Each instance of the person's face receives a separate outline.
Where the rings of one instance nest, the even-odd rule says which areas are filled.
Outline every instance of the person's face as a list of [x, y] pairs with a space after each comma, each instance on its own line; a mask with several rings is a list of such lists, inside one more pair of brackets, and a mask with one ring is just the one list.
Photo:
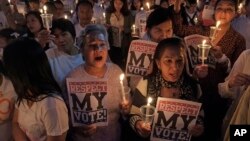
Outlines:
[[139, 10], [141, 6], [141, 4], [140, 0], [134, 0], [133, 3], [133, 4], [137, 10]]
[[162, 2], [160, 6], [164, 8], [168, 8], [169, 6], [167, 2], [165, 1], [166, 2]]
[[120, 11], [122, 9], [123, 3], [121, 0], [114, 0], [114, 6], [116, 10], [116, 11]]
[[215, 9], [215, 19], [216, 21], [220, 21], [221, 23], [221, 25], [226, 25], [231, 23], [231, 22], [234, 18], [236, 14], [235, 8], [233, 4], [231, 2], [227, 1], [222, 1], [220, 2], [219, 2]]
[[197, 5], [198, 4], [191, 4], [188, 10], [190, 14], [191, 13], [194, 13], [196, 11]]
[[87, 35], [86, 39], [86, 43], [82, 50], [82, 54], [84, 55], [87, 67], [88, 66], [94, 68], [103, 68], [105, 66], [108, 54], [108, 45], [105, 39], [103, 34], [99, 33], [100, 34], [97, 34], [89, 36]]
[[38, 19], [38, 18], [33, 15], [29, 15], [28, 17], [27, 15], [27, 23], [26, 24], [29, 29], [33, 34], [37, 33], [41, 30], [42, 26]]
[[157, 43], [164, 39], [169, 38], [173, 36], [173, 32], [172, 21], [168, 20], [169, 21], [166, 21], [160, 24], [155, 26], [150, 29], [149, 28], [149, 33], [152, 41], [157, 42]]
[[71, 34], [69, 34], [71, 33], [67, 31], [63, 31], [60, 29], [55, 29], [54, 31], [55, 39], [55, 43], [57, 46], [59, 50], [61, 50], [66, 53], [70, 52], [71, 48], [73, 47], [74, 41], [74, 40]]
[[184, 52], [185, 51], [171, 48], [166, 48], [163, 52], [159, 59], [160, 60], [155, 60], [158, 68], [160, 71], [162, 76], [166, 81], [175, 82], [179, 80], [184, 68]]
[[79, 5], [78, 10], [77, 12], [80, 24], [86, 25], [91, 23], [91, 21], [93, 14], [93, 9], [88, 5]]
[[30, 10], [34, 11], [39, 10], [39, 4], [34, 2], [29, 2]]
[[55, 4], [56, 8], [56, 15], [59, 17], [63, 15], [64, 13], [64, 6], [61, 4], [57, 3]]

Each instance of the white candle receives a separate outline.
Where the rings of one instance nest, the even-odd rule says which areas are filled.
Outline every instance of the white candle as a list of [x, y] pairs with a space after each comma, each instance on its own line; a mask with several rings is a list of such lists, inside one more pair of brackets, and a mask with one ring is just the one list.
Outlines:
[[150, 10], [150, 6], [149, 2], [146, 3], [148, 10]]
[[218, 29], [221, 23], [222, 22], [218, 21], [216, 23], [216, 29]]
[[65, 17], [63, 18], [68, 19], [68, 16], [66, 15], [63, 16]]
[[104, 11], [103, 14], [104, 19], [106, 19], [106, 15]]
[[134, 23], [132, 26], [132, 34], [136, 34], [136, 27]]
[[43, 9], [39, 9], [40, 13], [43, 14]]
[[202, 65], [206, 64], [204, 63], [205, 59], [205, 48], [204, 47], [206, 43], [206, 40], [203, 40], [202, 43]]
[[147, 101], [146, 116], [145, 114], [146, 118], [145, 116], [145, 122], [147, 123], [149, 120], [150, 106], [151, 103], [153, 99], [150, 97], [149, 97]]
[[124, 88], [123, 82], [124, 76], [123, 72], [120, 76], [120, 80], [121, 88], [122, 98], [125, 103], [126, 100]]
[[243, 5], [243, 3], [240, 3], [238, 7], [238, 13], [241, 13]]
[[70, 10], [70, 13], [73, 14], [73, 10]]
[[44, 13], [45, 14], [47, 14], [47, 6], [44, 5], [43, 7]]

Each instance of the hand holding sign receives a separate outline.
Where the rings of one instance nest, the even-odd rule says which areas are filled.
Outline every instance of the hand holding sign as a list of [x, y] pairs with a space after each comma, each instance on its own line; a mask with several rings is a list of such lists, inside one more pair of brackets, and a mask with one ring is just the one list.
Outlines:
[[197, 125], [192, 126], [190, 130], [189, 129], [189, 133], [193, 136], [197, 137], [201, 135], [203, 133], [204, 129], [203, 125], [201, 125], [197, 124]]

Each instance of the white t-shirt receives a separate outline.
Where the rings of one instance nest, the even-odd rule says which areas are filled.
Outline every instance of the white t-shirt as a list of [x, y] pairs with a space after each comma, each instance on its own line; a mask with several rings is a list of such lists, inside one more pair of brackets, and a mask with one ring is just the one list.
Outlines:
[[[121, 96], [119, 93], [120, 84], [120, 80], [119, 78], [121, 73], [123, 73], [121, 69], [116, 65], [111, 63], [107, 63], [107, 70], [105, 74], [103, 79], [107, 79], [108, 88], [107, 95], [106, 97], [105, 95], [105, 100], [107, 100], [108, 117], [108, 126], [98, 127], [96, 133], [89, 137], [83, 135], [82, 133], [83, 132], [78, 130], [73, 133], [72, 133], [74, 141], [120, 141], [120, 125], [119, 121], [120, 113], [119, 102], [121, 98]], [[86, 72], [84, 68], [84, 64], [82, 64], [75, 69], [70, 73], [69, 78], [83, 78], [95, 81], [95, 80], [99, 80], [99, 78], [95, 76], [91, 75]], [[125, 82], [124, 85], [128, 85]]]
[[36, 102], [35, 101], [31, 107], [29, 107], [26, 100], [24, 100], [19, 104], [21, 105], [16, 105], [16, 107], [18, 111], [18, 123], [23, 132], [26, 134], [30, 141], [46, 141], [48, 135], [49, 136], [57, 136], [61, 135], [66, 132], [69, 128], [68, 121], [68, 112], [66, 106], [66, 105], [61, 97], [54, 95], [55, 96], [51, 96], [47, 97], [40, 101]]
[[3, 79], [2, 83], [0, 86], [0, 140], [3, 141], [9, 141], [12, 139], [11, 118], [10, 116], [12, 111], [14, 107], [14, 103], [16, 96], [16, 94], [13, 86], [10, 80], [9, 80], [5, 77], [2, 74]]
[[52, 71], [53, 75], [55, 79], [61, 88], [62, 90], [66, 90], [65, 86], [65, 78], [71, 70], [72, 70], [78, 66], [83, 63], [83, 59], [81, 54], [73, 55], [72, 56], [67, 54], [63, 52], [58, 50], [58, 48], [52, 48], [46, 51], [46, 52]]

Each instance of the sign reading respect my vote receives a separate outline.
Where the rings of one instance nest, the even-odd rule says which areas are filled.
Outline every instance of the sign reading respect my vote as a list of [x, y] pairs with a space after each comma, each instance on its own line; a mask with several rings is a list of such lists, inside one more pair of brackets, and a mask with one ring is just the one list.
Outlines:
[[201, 103], [177, 99], [167, 98], [161, 98], [159, 97], [157, 101], [156, 110], [156, 112], [154, 118], [153, 126], [151, 134], [151, 140], [154, 141], [189, 141], [191, 137], [189, 133], [188, 128], [189, 128], [195, 125], [200, 109], [201, 105]]
[[146, 75], [149, 65], [153, 62], [153, 58], [157, 43], [149, 41], [141, 40], [135, 40], [131, 42], [128, 54], [128, 56], [126, 68], [126, 75], [129, 76], [142, 76]]
[[96, 81], [86, 80], [74, 78], [67, 78], [67, 85], [69, 101], [70, 110], [71, 114], [71, 118], [73, 126], [80, 126], [94, 124], [98, 126], [104, 126], [108, 124], [107, 117], [108, 119], [107, 108], [105, 103], [105, 98], [107, 95], [107, 81], [105, 80]]

